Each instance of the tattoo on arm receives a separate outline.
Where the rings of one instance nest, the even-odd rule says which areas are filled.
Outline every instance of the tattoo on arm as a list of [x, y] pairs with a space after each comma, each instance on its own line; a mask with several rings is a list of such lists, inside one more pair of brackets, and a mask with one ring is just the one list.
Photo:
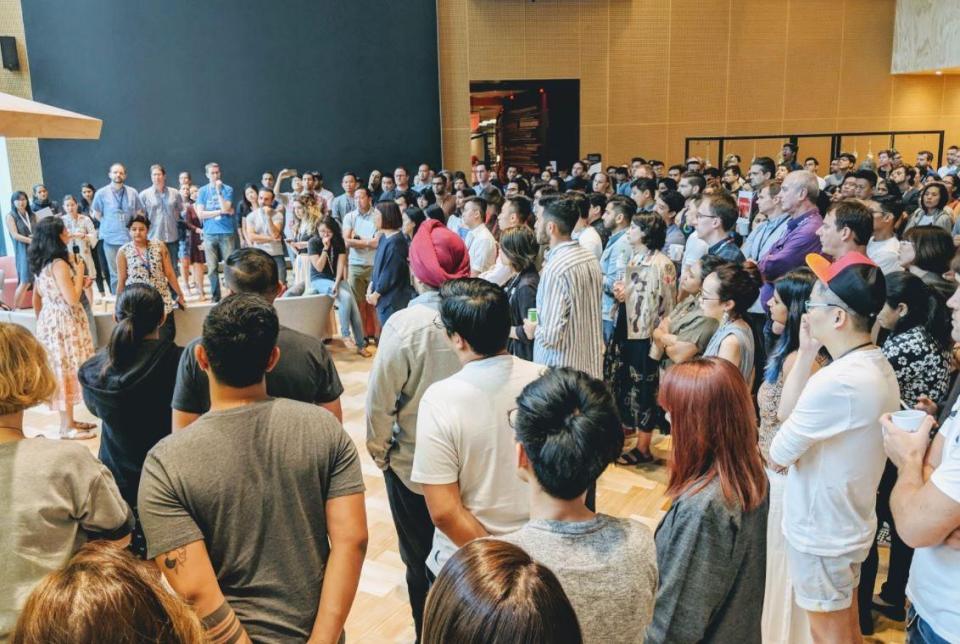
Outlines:
[[180, 571], [178, 565], [182, 567], [186, 561], [186, 550], [184, 546], [174, 551], [169, 552], [164, 555], [163, 563], [166, 569], [172, 571], [178, 575]]
[[202, 618], [202, 624], [214, 644], [231, 644], [242, 641], [245, 632], [235, 614], [226, 601], [212, 613]]

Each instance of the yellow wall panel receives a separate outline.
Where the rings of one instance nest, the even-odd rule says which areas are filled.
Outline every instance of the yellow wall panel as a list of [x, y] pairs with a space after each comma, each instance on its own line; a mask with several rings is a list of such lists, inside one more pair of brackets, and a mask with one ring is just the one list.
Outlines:
[[[444, 164], [454, 169], [465, 169], [469, 161], [469, 141], [448, 141], [454, 134], [469, 139], [469, 81], [574, 78], [580, 79], [581, 151], [602, 153], [605, 163], [621, 163], [638, 154], [672, 163], [682, 161], [685, 137], [696, 135], [739, 135], [881, 130], [901, 127], [947, 129], [947, 142], [960, 141], [960, 77], [896, 76], [889, 74], [896, 0], [536, 0], [438, 0], [440, 74]], [[764, 154], [779, 152], [779, 141], [749, 142], [737, 146]], [[827, 151], [811, 140], [809, 144], [825, 169]], [[873, 147], [873, 140], [852, 142], [865, 150]]]

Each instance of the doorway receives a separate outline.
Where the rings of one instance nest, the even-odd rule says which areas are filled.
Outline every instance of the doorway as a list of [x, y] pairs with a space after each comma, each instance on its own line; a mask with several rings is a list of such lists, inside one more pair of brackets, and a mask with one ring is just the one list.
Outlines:
[[557, 168], [570, 167], [579, 157], [580, 91], [578, 79], [557, 80], [472, 81], [470, 85], [471, 115], [471, 151], [472, 163], [482, 162], [502, 178], [508, 166], [516, 166], [521, 172], [537, 174], [545, 167], [555, 163]]

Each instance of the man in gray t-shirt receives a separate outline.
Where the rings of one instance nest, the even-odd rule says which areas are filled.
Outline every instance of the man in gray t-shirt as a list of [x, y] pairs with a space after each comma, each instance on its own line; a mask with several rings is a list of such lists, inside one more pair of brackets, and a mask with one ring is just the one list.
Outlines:
[[[210, 411], [186, 428], [164, 439], [151, 450], [144, 465], [138, 502], [149, 557], [155, 560], [174, 589], [192, 602], [209, 633], [248, 633], [254, 641], [304, 641], [312, 636], [321, 641], [334, 641], [340, 635], [357, 587], [367, 538], [361, 470], [355, 446], [332, 414], [308, 403], [268, 397], [264, 375], [280, 358], [276, 343], [279, 325], [273, 308], [259, 296], [243, 294], [228, 297], [209, 312], [196, 359], [210, 380]], [[328, 564], [339, 573], [336, 579], [324, 578]]]
[[619, 455], [624, 441], [612, 398], [604, 383], [576, 370], [563, 368], [551, 370], [524, 388], [511, 419], [521, 449], [519, 476], [530, 484], [530, 521], [521, 529], [497, 538], [517, 545], [555, 573], [577, 614], [584, 643], [641, 642], [652, 617], [658, 579], [654, 541], [650, 530], [639, 522], [591, 512], [585, 505], [587, 490]]

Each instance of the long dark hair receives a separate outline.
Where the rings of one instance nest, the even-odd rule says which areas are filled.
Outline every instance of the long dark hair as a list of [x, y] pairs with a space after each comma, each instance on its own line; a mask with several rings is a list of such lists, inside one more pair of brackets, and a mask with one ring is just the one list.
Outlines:
[[124, 369], [131, 364], [136, 355], [136, 351], [146, 335], [156, 330], [162, 321], [164, 312], [164, 303], [161, 295], [153, 286], [142, 283], [135, 283], [125, 287], [116, 303], [115, 312], [117, 323], [112, 332], [107, 347], [107, 357], [100, 372], [105, 373], [109, 368]]
[[[346, 252], [346, 247], [342, 232], [339, 222], [333, 217], [327, 214], [319, 223], [317, 227], [324, 226], [332, 232], [331, 246], [334, 252], [340, 254]], [[319, 231], [314, 232], [319, 236]], [[336, 267], [330, 267], [335, 271]]]
[[13, 214], [17, 213], [16, 201], [20, 198], [26, 198], [26, 211], [29, 216], [33, 214], [30, 197], [23, 191], [16, 191], [11, 196], [11, 208], [10, 212]]
[[951, 326], [950, 317], [941, 300], [920, 278], [906, 271], [897, 271], [886, 276], [886, 303], [893, 309], [902, 303], [907, 305], [908, 310], [906, 315], [898, 320], [897, 324], [891, 331], [891, 337], [910, 330], [918, 326], [923, 326], [943, 349], [951, 346]]
[[68, 261], [69, 257], [67, 247], [61, 239], [64, 228], [64, 222], [58, 217], [46, 217], [37, 222], [33, 229], [32, 240], [28, 248], [28, 256], [30, 268], [34, 275], [38, 275], [45, 266], [57, 259]]
[[804, 312], [805, 303], [809, 298], [816, 280], [814, 273], [809, 268], [801, 268], [787, 273], [775, 282], [775, 289], [781, 300], [788, 309], [787, 319], [782, 333], [769, 357], [764, 373], [764, 380], [769, 384], [775, 383], [781, 374], [786, 357], [799, 348], [799, 334], [802, 316]]
[[96, 188], [91, 184], [86, 182], [81, 185], [79, 204], [81, 213], [88, 214], [92, 204], [82, 195], [83, 189], [87, 188], [96, 193]]

